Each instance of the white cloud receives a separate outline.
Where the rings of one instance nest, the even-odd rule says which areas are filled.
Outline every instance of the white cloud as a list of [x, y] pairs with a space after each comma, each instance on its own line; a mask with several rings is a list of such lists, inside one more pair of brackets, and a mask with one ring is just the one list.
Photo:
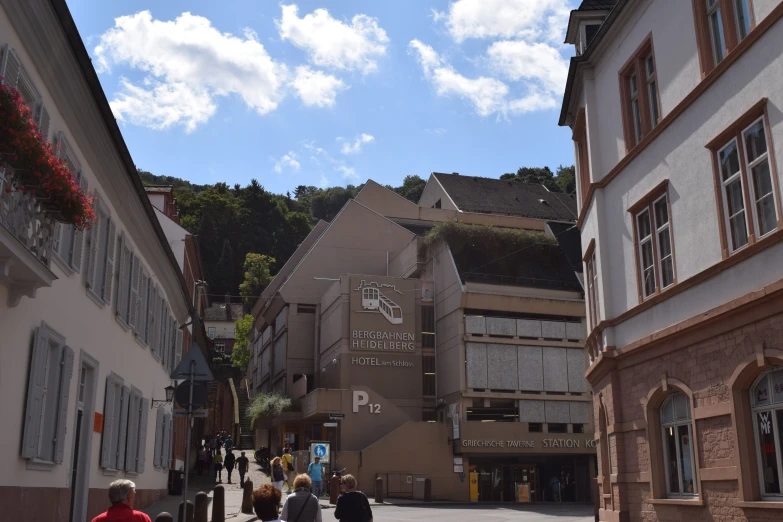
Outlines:
[[332, 17], [326, 9], [319, 9], [299, 19], [297, 5], [282, 5], [282, 18], [276, 22], [281, 39], [290, 41], [299, 48], [307, 52], [312, 63], [319, 66], [345, 70], [359, 70], [365, 74], [377, 70], [377, 58], [385, 55], [389, 39], [384, 29], [379, 26], [377, 19], [363, 14], [354, 15], [350, 25]]
[[356, 173], [354, 168], [347, 166], [343, 164], [339, 164], [334, 167], [334, 170], [342, 173], [344, 179], [355, 181], [359, 181], [359, 177]]
[[429, 134], [441, 135], [447, 132], [445, 128], [436, 128], [434, 129], [425, 129], [425, 131]]
[[323, 174], [321, 174], [320, 177], [320, 187], [323, 188], [327, 188], [329, 185], [329, 181], [327, 177]]
[[457, 0], [449, 5], [449, 10], [446, 16], [446, 26], [453, 38], [458, 42], [471, 38], [523, 38], [528, 39], [542, 37], [562, 41], [563, 19], [568, 20], [569, 10], [568, 0]]
[[[353, 143], [349, 142], [344, 143], [341, 149], [342, 154], [348, 155], [351, 154], [358, 154], [361, 150], [362, 146], [375, 140], [374, 136], [364, 133], [360, 134], [362, 135], [356, 137]], [[343, 140], [342, 138], [338, 138], [338, 140]]]
[[521, 40], [516, 41], [501, 41], [493, 43], [487, 51], [491, 67], [496, 71], [512, 81], [526, 80], [539, 84], [542, 89], [551, 93], [562, 93], [566, 83], [568, 72], [568, 63], [556, 49], [544, 43], [536, 43], [530, 44]]
[[439, 11], [433, 8], [431, 8], [431, 15], [430, 15], [434, 22], [438, 22], [443, 19], [447, 19], [447, 13], [443, 11]]
[[297, 159], [297, 155], [293, 151], [289, 151], [289, 152], [276, 161], [274, 167], [274, 171], [278, 173], [282, 173], [284, 169], [290, 169], [294, 171], [298, 171], [301, 165]]
[[98, 70], [109, 71], [112, 64], [125, 64], [150, 74], [144, 85], [135, 85], [126, 80], [121, 83], [121, 90], [111, 104], [118, 119], [159, 128], [181, 125], [192, 131], [199, 124], [208, 120], [216, 108], [215, 97], [238, 94], [250, 108], [262, 115], [275, 110], [284, 96], [288, 72], [286, 65], [274, 61], [252, 31], [246, 31], [243, 37], [219, 32], [207, 18], [184, 13], [172, 21], [155, 20], [149, 11], [143, 11], [135, 14], [116, 18], [114, 27], [100, 36], [100, 42], [94, 49]]
[[304, 104], [308, 106], [326, 107], [330, 107], [334, 105], [336, 96], [339, 91], [346, 88], [345, 83], [334, 76], [326, 74], [321, 71], [315, 70], [307, 66], [298, 66], [296, 70], [295, 78], [291, 84]]

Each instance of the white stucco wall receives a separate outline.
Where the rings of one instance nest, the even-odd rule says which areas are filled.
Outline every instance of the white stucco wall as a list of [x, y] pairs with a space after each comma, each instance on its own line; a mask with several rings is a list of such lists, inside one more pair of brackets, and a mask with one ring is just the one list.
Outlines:
[[[185, 239], [189, 234], [185, 229], [168, 217], [155, 206], [155, 213], [168, 241], [169, 245], [173, 252], [177, 261], [179, 268], [184, 271], [185, 245]], [[152, 194], [149, 198], [152, 200]]]
[[[601, 304], [609, 318], [615, 317], [638, 304], [637, 270], [634, 252], [632, 217], [627, 210], [662, 181], [668, 179], [677, 280], [681, 283], [722, 260], [718, 211], [716, 206], [711, 153], [705, 146], [760, 100], [766, 97], [778, 173], [783, 169], [783, 92], [778, 86], [783, 73], [783, 58], [779, 42], [783, 40], [783, 23], [779, 21], [604, 188], [598, 190], [582, 227], [582, 249], [595, 237], [599, 255], [602, 295]], [[609, 45], [617, 51], [607, 56], [595, 69], [596, 95], [599, 136], [591, 138], [591, 147], [598, 147], [602, 166], [599, 175], [605, 175], [624, 155], [617, 74], [619, 69], [652, 29], [663, 118], [699, 83], [700, 73], [694, 35], [692, 9], [689, 2], [653, 2], [639, 7]], [[783, 266], [779, 262], [782, 247], [776, 246], [723, 272], [705, 283], [678, 294], [608, 331], [609, 343], [619, 347], [783, 278]], [[758, 2], [754, 3], [757, 24], [763, 15], [780, 2]]]
[[[36, 298], [23, 297], [17, 307], [8, 308], [6, 287], [0, 286], [0, 390], [0, 409], [3, 413], [4, 425], [0, 433], [0, 446], [9, 450], [4, 473], [0, 474], [0, 486], [69, 488], [74, 436], [74, 421], [79, 380], [79, 358], [83, 351], [99, 362], [94, 411], [103, 413], [106, 376], [113, 371], [124, 379], [125, 385], [137, 387], [146, 399], [160, 399], [165, 397], [163, 388], [170, 384], [166, 371], [149, 350], [136, 342], [133, 333], [124, 329], [115, 318], [114, 306], [100, 306], [88, 297], [85, 285], [87, 255], [86, 242], [81, 274], [69, 274], [53, 262], [50, 269], [58, 278], [51, 287], [38, 290]], [[91, 191], [96, 190], [117, 225], [117, 239], [121, 230], [165, 294], [178, 322], [183, 323], [187, 314], [187, 305], [176, 277], [176, 268], [166, 262], [165, 252], [155, 236], [139, 233], [148, 217], [138, 211], [140, 198], [134, 192], [118, 198], [118, 180], [126, 174], [120, 169], [112, 171], [90, 163], [84, 150], [95, 144], [77, 141], [63, 114], [62, 107], [57, 107], [50, 92], [4, 11], [0, 7], [0, 46], [10, 43], [46, 104], [51, 117], [50, 138], [58, 131], [63, 131], [81, 163]], [[27, 468], [27, 461], [19, 456], [25, 407], [30, 356], [34, 331], [43, 321], [65, 338], [65, 343], [75, 351], [74, 369], [71, 377], [64, 461], [49, 471], [32, 471]], [[153, 450], [155, 438], [155, 409], [148, 417], [145, 472], [132, 478], [140, 489], [164, 489], [168, 474], [153, 467]], [[122, 471], [113, 476], [104, 476], [100, 467], [101, 434], [91, 432], [89, 488], [106, 488], [111, 480], [127, 476]], [[100, 161], [114, 162], [121, 169], [121, 163], [115, 151], [108, 150]], [[115, 254], [115, 278], [111, 300], [117, 296], [118, 249]], [[80, 109], [68, 106], [68, 114], [80, 113]], [[91, 130], [96, 133], [102, 131], [101, 127]]]

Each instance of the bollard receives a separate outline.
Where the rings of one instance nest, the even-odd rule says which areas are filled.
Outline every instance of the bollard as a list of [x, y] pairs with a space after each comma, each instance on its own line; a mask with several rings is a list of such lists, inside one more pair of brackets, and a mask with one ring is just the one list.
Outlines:
[[173, 517], [167, 512], [162, 512], [156, 516], [155, 521], [156, 522], [173, 522]]
[[340, 484], [340, 478], [336, 476], [332, 476], [330, 480], [330, 504], [336, 504], [339, 496]]
[[384, 489], [384, 481], [382, 477], [378, 476], [375, 483], [375, 502], [382, 504], [384, 501], [383, 493]]
[[424, 496], [423, 500], [427, 502], [431, 502], [432, 500], [432, 486], [430, 477], [425, 479], [424, 490]]
[[213, 492], [212, 513], [212, 522], [225, 522], [225, 491], [223, 485], [219, 485], [214, 488]]
[[208, 507], [209, 501], [208, 494], [202, 491], [196, 494], [195, 500], [194, 519], [193, 517], [194, 522], [208, 522]]
[[253, 514], [253, 505], [252, 498], [253, 486], [253, 482], [249, 479], [244, 482], [243, 499], [241, 508], [241, 512], [247, 514]]
[[183, 514], [183, 506], [184, 502], [181, 502], [179, 506], [178, 517], [178, 522], [193, 522], [193, 517], [194, 513], [193, 508], [193, 504], [191, 501], [187, 501], [187, 505], [184, 517]]

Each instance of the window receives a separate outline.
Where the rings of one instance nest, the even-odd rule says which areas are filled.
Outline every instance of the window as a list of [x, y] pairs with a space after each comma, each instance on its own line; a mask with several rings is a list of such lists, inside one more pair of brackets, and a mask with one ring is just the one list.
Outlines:
[[703, 74], [707, 74], [724, 59], [727, 54], [748, 35], [754, 26], [752, 8], [750, 0], [693, 0], [696, 20], [696, 28], [700, 59]]
[[208, 330], [208, 336], [210, 339], [214, 339], [215, 337], [216, 332], [216, 328], [214, 327], [209, 327]]
[[433, 206], [433, 208], [437, 208], [438, 209], [442, 208], [442, 206], [441, 199], [438, 199]]
[[435, 410], [423, 410], [422, 413], [422, 419], [424, 422], [435, 423], [437, 422], [437, 414]]
[[156, 425], [154, 455], [154, 466], [165, 470], [169, 469], [171, 457], [173, 426], [172, 415], [160, 409], [157, 410]]
[[426, 355], [422, 357], [423, 379], [423, 396], [436, 396], [436, 380], [435, 357]]
[[32, 348], [24, 422], [21, 456], [30, 460], [32, 464], [47, 464], [62, 463], [63, 459], [70, 386], [73, 371], [74, 351], [65, 345], [65, 339], [43, 323], [36, 332]]
[[297, 314], [314, 314], [316, 310], [316, 305], [308, 304], [298, 304], [297, 307]]
[[[54, 234], [53, 249], [68, 268], [78, 273], [80, 272], [83, 256], [84, 231], [78, 230], [75, 226], [58, 223], [55, 228]], [[76, 180], [82, 190], [88, 191], [88, 183], [74, 152], [68, 143], [63, 133], [57, 133], [56, 150], [57, 158], [64, 160], [74, 180]]]
[[124, 385], [123, 379], [113, 373], [107, 376], [105, 399], [103, 432], [101, 452], [101, 467], [108, 469], [116, 470], [125, 468], [127, 433], [127, 422], [128, 418], [130, 389]]
[[669, 396], [664, 402], [660, 410], [667, 496], [672, 497], [684, 497], [693, 496], [698, 493], [695, 472], [692, 432], [691, 412], [688, 395], [678, 392]]
[[421, 339], [423, 348], [435, 348], [435, 330], [434, 307], [430, 306], [421, 306]]
[[115, 224], [110, 217], [108, 209], [101, 201], [97, 201], [96, 216], [96, 221], [91, 229], [88, 251], [89, 255], [88, 261], [87, 284], [90, 293], [105, 303], [111, 303], [112, 287], [114, 272], [115, 235], [116, 231]]
[[517, 422], [518, 418], [518, 405], [516, 400], [508, 399], [492, 399], [474, 398], [472, 406], [467, 409], [467, 421], [494, 422]]
[[126, 444], [125, 470], [131, 473], [144, 473], [146, 440], [148, 415], [150, 407], [149, 400], [142, 397], [140, 391], [131, 387], [129, 402], [128, 417], [128, 426]]
[[28, 74], [22, 65], [15, 51], [7, 43], [3, 49], [0, 71], [0, 75], [3, 79], [3, 83], [18, 90], [25, 104], [31, 109], [32, 113], [33, 121], [38, 127], [39, 132], [44, 140], [48, 140], [50, 117], [46, 108], [43, 103], [42, 97], [33, 84]]
[[720, 191], [719, 206], [723, 245], [725, 256], [752, 243], [778, 229], [778, 221], [780, 217], [776, 169], [768, 154], [771, 147], [764, 99], [707, 146], [714, 152], [716, 184]]
[[590, 318], [590, 330], [594, 329], [600, 322], [599, 294], [598, 293], [598, 276], [595, 247], [595, 242], [593, 239], [588, 247], [585, 258], [586, 272], [587, 276], [586, 280], [588, 295], [588, 306]]
[[585, 433], [585, 428], [584, 424], [573, 424], [573, 433], [581, 433], [579, 434]]
[[781, 450], [783, 446], [783, 439], [780, 432], [783, 427], [783, 370], [778, 369], [761, 375], [751, 389], [751, 403], [753, 411], [753, 418], [756, 454], [758, 464], [760, 491], [762, 497], [775, 497], [779, 499], [783, 492], [781, 488], [781, 477], [783, 473], [783, 467], [781, 463]]
[[573, 130], [572, 139], [575, 143], [576, 149], [576, 166], [578, 173], [581, 207], [585, 207], [590, 184], [590, 173], [588, 143], [586, 129], [586, 122], [585, 109], [580, 107], [575, 121]]
[[225, 350], [225, 344], [223, 343], [215, 343], [214, 348], [216, 352], [223, 353]]
[[568, 433], [568, 425], [564, 423], [547, 423], [547, 433], [554, 433], [561, 434]]
[[[675, 282], [675, 276], [668, 196], [666, 191], [667, 183], [660, 185], [649, 195], [633, 207], [635, 214], [635, 234], [637, 246], [636, 254], [640, 279], [640, 291], [642, 299], [649, 297], [670, 286]], [[664, 194], [658, 195], [662, 190]]]
[[528, 423], [528, 432], [531, 433], [540, 433], [543, 431], [543, 427], [542, 423]]
[[660, 108], [657, 84], [657, 72], [652, 45], [651, 37], [648, 37], [623, 68], [620, 73], [620, 91], [623, 97], [623, 117], [627, 152], [629, 151], [657, 126], [660, 120]]

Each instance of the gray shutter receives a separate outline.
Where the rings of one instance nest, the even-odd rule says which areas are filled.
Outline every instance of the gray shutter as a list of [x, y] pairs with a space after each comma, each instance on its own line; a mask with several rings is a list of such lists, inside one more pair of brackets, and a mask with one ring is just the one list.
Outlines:
[[102, 294], [102, 298], [105, 303], [110, 304], [111, 300], [112, 290], [114, 275], [114, 259], [116, 239], [116, 223], [111, 219], [109, 219], [108, 230], [108, 236], [106, 242], [106, 251], [105, 262], [104, 281]]
[[137, 457], [138, 461], [137, 472], [141, 474], [144, 472], [146, 459], [146, 441], [148, 430], [148, 415], [150, 407], [149, 399], [142, 398], [140, 406], [140, 422]]
[[148, 320], [147, 303], [148, 296], [149, 276], [147, 270], [141, 267], [140, 285], [138, 299], [139, 304], [138, 309], [136, 330], [137, 336], [146, 343], [147, 339], [146, 333]]
[[183, 330], [177, 327], [176, 331], [175, 350], [175, 354], [174, 367], [176, 367], [180, 362], [182, 358], [183, 346]]
[[123, 233], [121, 231], [120, 236], [119, 271], [117, 292], [116, 313], [124, 322], [128, 323], [128, 304], [129, 280], [130, 276], [129, 272], [130, 252]]
[[[96, 267], [99, 257], [99, 252], [100, 248], [99, 241], [99, 231], [101, 227], [101, 219], [102, 219], [100, 210], [96, 208], [96, 220], [90, 231], [89, 254], [87, 272], [87, 285], [95, 291], [96, 291], [95, 279], [96, 275]], [[96, 207], [99, 207], [99, 206], [96, 200]], [[74, 243], [76, 243], [76, 237], [74, 237]]]
[[110, 375], [106, 381], [106, 390], [104, 408], [104, 413], [103, 432], [101, 454], [101, 466], [105, 468], [112, 468], [112, 440], [114, 431], [115, 417], [114, 411], [115, 399], [115, 378]]
[[155, 438], [154, 445], [154, 454], [153, 465], [157, 467], [161, 467], [161, 451], [163, 444], [163, 439], [164, 435], [163, 431], [164, 411], [160, 409], [157, 410]]
[[154, 353], [154, 337], [152, 334], [154, 326], [154, 309], [155, 289], [154, 284], [151, 279], [149, 283], [147, 306], [148, 321], [145, 333], [145, 340], [149, 345], [152, 353]]
[[8, 43], [4, 47], [2, 61], [2, 67], [0, 67], [0, 76], [3, 76], [4, 80], [3, 80], [8, 86], [16, 88], [21, 71], [21, 65], [20, 61]]
[[174, 368], [176, 357], [176, 352], [177, 328], [177, 324], [173, 317], [170, 317], [170, 350], [169, 365], [168, 369], [170, 374]]
[[122, 386], [122, 392], [121, 407], [119, 413], [120, 417], [117, 423], [119, 429], [118, 432], [118, 443], [116, 451], [116, 469], [125, 469], [125, 459], [127, 435], [128, 426], [127, 426], [129, 407], [129, 398], [130, 390], [128, 386]]
[[[64, 227], [58, 220], [55, 225], [53, 236], [52, 249], [56, 252], [62, 257], [60, 250], [61, 246], [61, 239]], [[2, 188], [2, 183], [0, 183], [0, 188]]]
[[167, 413], [164, 416], [163, 427], [164, 435], [163, 440], [163, 444], [161, 460], [161, 468], [168, 469], [170, 465], [171, 430], [171, 415]]
[[137, 256], [133, 256], [132, 261], [130, 287], [130, 304], [129, 325], [136, 330], [137, 324], [140, 320], [139, 310], [140, 304], [140, 296], [139, 298], [141, 282], [140, 258]]
[[61, 370], [58, 403], [54, 445], [55, 450], [53, 459], [55, 463], [63, 463], [64, 448], [69, 399], [70, 384], [73, 371], [74, 359], [74, 352], [69, 346], [64, 346], [62, 356]]
[[165, 299], [161, 297], [161, 302], [159, 308], [159, 324], [160, 326], [158, 336], [159, 334], [159, 342], [158, 347], [159, 351], [159, 355], [164, 363], [165, 361], [166, 341], [165, 343], [166, 335], [167, 322], [166, 317], [167, 303]]
[[[71, 251], [69, 256], [70, 266], [78, 273], [80, 272], [83, 256], [84, 231], [76, 229], [72, 224], [70, 230], [73, 230], [73, 239], [71, 243]], [[80, 188], [86, 192], [88, 189], [88, 183], [83, 173], [79, 173], [78, 179]], [[98, 226], [97, 221], [93, 227], [97, 232]]]
[[32, 348], [25, 415], [25, 422], [23, 430], [23, 442], [21, 456], [25, 458], [34, 458], [38, 456], [38, 440], [40, 429], [43, 395], [46, 376], [46, 366], [48, 361], [50, 336], [47, 327], [41, 326], [37, 330]]
[[44, 142], [48, 142], [48, 137], [50, 121], [50, 116], [43, 102], [39, 101], [36, 106], [34, 116], [34, 120], [38, 128], [39, 133], [44, 137]]
[[170, 442], [168, 446], [168, 452], [167, 461], [170, 465], [173, 455], [173, 448], [175, 440], [174, 435], [174, 422], [173, 417], [169, 414], [169, 423], [168, 427], [170, 436]]
[[134, 389], [130, 393], [127, 433], [125, 459], [125, 464], [124, 469], [131, 472], [136, 470], [137, 465], [138, 432], [139, 428], [140, 398], [138, 393]]

